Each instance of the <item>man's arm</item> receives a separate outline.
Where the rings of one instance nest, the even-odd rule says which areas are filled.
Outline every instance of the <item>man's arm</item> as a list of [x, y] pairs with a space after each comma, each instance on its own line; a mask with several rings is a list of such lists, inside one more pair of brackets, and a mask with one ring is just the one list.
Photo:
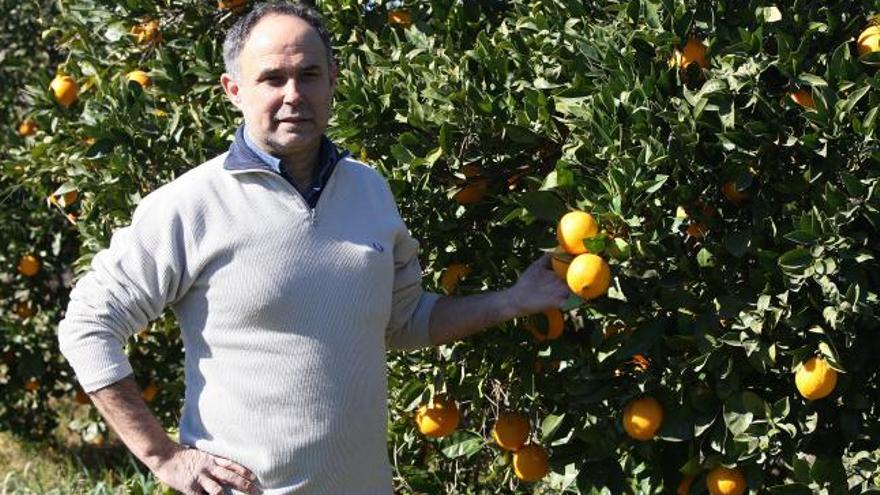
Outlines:
[[486, 328], [494, 326], [513, 318], [527, 315], [558, 307], [564, 303], [569, 295], [569, 289], [554, 273], [550, 264], [550, 254], [545, 254], [527, 268], [512, 287], [504, 290], [460, 297], [444, 297], [438, 300], [431, 313], [429, 327], [430, 338], [433, 345], [441, 345], [463, 339]]
[[186, 494], [198, 495], [223, 493], [222, 484], [247, 493], [259, 493], [253, 473], [232, 461], [182, 446], [169, 438], [159, 422], [142, 399], [141, 392], [131, 376], [89, 394], [97, 409], [134, 455], [142, 462], [164, 483]]

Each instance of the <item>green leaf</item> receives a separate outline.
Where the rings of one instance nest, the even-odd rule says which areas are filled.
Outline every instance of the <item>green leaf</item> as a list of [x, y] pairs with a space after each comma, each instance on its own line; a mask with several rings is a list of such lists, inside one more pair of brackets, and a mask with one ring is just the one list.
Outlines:
[[751, 233], [738, 231], [729, 233], [724, 236], [722, 243], [726, 250], [736, 257], [741, 258], [749, 251], [751, 243]]
[[547, 191], [533, 191], [522, 194], [518, 199], [518, 203], [526, 209], [530, 214], [539, 219], [555, 223], [567, 210], [563, 202], [554, 193]]
[[484, 444], [484, 439], [481, 437], [472, 433], [459, 431], [453, 434], [447, 441], [441, 451], [446, 457], [452, 459], [462, 457], [469, 457], [481, 450]]
[[546, 441], [553, 440], [555, 434], [565, 419], [565, 414], [558, 415], [548, 414], [541, 423], [541, 438]]

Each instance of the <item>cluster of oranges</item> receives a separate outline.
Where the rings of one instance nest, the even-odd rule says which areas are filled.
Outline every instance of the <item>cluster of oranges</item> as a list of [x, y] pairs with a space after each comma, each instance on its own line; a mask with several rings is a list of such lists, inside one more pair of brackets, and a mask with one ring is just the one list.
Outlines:
[[[545, 449], [538, 444], [529, 441], [531, 430], [528, 418], [523, 414], [512, 412], [501, 412], [498, 417], [491, 432], [493, 441], [502, 449], [512, 453], [512, 466], [516, 477], [522, 481], [529, 482], [538, 481], [549, 473], [549, 457]], [[451, 435], [458, 426], [460, 419], [459, 411], [455, 401], [443, 395], [436, 395], [429, 405], [423, 405], [416, 411], [415, 422], [420, 432], [428, 438], [441, 438]]]
[[593, 300], [607, 293], [611, 281], [611, 273], [610, 268], [605, 260], [597, 254], [590, 253], [583, 240], [596, 237], [599, 231], [599, 225], [591, 214], [581, 211], [572, 211], [567, 213], [559, 220], [556, 232], [559, 245], [554, 251], [551, 258], [551, 264], [555, 273], [566, 282], [572, 292], [585, 300]]

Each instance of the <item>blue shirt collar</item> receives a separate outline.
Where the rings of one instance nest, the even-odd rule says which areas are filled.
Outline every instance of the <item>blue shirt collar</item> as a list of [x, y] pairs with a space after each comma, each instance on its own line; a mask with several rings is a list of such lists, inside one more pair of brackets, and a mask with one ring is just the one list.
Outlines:
[[243, 124], [242, 129], [242, 135], [244, 144], [266, 164], [276, 172], [281, 173], [281, 160], [267, 153], [254, 144], [250, 137], [246, 127]]

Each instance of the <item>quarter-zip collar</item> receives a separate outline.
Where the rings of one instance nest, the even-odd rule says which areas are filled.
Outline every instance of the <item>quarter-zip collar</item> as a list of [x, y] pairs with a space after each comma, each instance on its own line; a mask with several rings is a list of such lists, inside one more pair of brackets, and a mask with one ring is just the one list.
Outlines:
[[314, 208], [322, 191], [326, 186], [337, 163], [351, 153], [344, 151], [340, 151], [329, 138], [323, 135], [321, 139], [318, 162], [313, 173], [312, 184], [305, 190], [299, 189], [293, 179], [286, 172], [281, 165], [281, 160], [264, 152], [251, 142], [245, 131], [245, 126], [241, 125], [236, 132], [223, 166], [226, 170], [238, 172], [251, 171], [271, 171], [278, 174], [297, 189], [303, 197], [310, 208]]

